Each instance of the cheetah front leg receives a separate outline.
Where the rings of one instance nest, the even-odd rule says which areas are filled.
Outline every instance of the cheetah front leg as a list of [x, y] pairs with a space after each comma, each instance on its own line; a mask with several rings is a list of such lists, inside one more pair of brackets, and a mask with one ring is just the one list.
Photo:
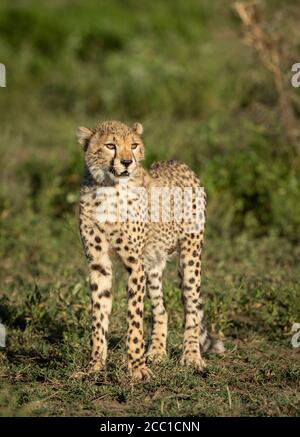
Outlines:
[[109, 320], [109, 316], [111, 312], [112, 302], [112, 295], [111, 291], [112, 285], [112, 267], [108, 252], [108, 244], [103, 234], [99, 231], [97, 227], [85, 224], [81, 226], [81, 234], [88, 263], [92, 310], [92, 332], [91, 345], [92, 347], [91, 356], [87, 371], [89, 373], [93, 373], [104, 367], [107, 356], [107, 337]]
[[151, 268], [147, 273], [147, 290], [151, 301], [152, 321], [152, 325], [151, 342], [147, 354], [149, 360], [158, 362], [162, 360], [166, 357], [167, 325], [168, 321], [168, 316], [164, 305], [162, 285], [162, 278], [163, 270], [165, 266], [165, 262]]
[[127, 319], [128, 327], [126, 344], [128, 359], [128, 369], [133, 378], [137, 380], [148, 379], [151, 375], [151, 371], [147, 367], [145, 363], [144, 323], [143, 322], [144, 302], [146, 283], [146, 279], [143, 265], [138, 259], [136, 255], [130, 255], [124, 260], [129, 274], [127, 289], [128, 301], [128, 315]]
[[185, 315], [185, 325], [183, 345], [183, 352], [181, 364], [194, 366], [197, 370], [202, 371], [205, 366], [204, 360], [202, 359], [200, 351], [200, 335], [203, 318], [203, 306], [200, 294], [201, 272], [201, 265], [200, 258], [203, 234], [187, 234], [181, 243], [180, 252], [180, 270], [182, 278], [182, 287]]

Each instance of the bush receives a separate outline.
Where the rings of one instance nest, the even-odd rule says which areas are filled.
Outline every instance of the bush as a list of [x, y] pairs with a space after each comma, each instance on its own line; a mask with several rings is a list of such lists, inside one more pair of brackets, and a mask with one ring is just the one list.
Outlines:
[[214, 157], [209, 163], [206, 171], [203, 176], [207, 183], [209, 199], [211, 199], [210, 218], [212, 222], [211, 226], [220, 233], [224, 232], [231, 236], [235, 236], [245, 231], [256, 237], [271, 234], [283, 236], [295, 241], [299, 241], [300, 229], [300, 206], [297, 200], [300, 196], [299, 176], [290, 170], [288, 157], [283, 154], [273, 153], [268, 143], [260, 142], [243, 149], [232, 148], [223, 155]]

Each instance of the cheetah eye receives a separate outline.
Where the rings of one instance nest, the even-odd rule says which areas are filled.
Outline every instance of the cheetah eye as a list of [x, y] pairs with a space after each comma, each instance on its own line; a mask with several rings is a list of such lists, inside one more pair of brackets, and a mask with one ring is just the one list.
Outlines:
[[133, 143], [131, 147], [132, 150], [136, 149], [138, 145], [138, 143]]
[[115, 144], [111, 143], [106, 143], [105, 146], [110, 150], [114, 150], [116, 148]]

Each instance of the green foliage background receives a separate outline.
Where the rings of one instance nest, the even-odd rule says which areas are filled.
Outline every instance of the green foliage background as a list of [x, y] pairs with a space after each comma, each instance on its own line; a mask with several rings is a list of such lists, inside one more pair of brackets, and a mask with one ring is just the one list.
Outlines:
[[[266, 73], [251, 50], [241, 43], [240, 24], [227, 2], [190, 1], [180, 2], [91, 1], [83, 2], [53, 1], [49, 5], [22, 1], [15, 5], [2, 2], [0, 20], [0, 38], [1, 60], [7, 67], [7, 89], [1, 89], [1, 154], [4, 184], [1, 200], [2, 208], [32, 209], [60, 219], [65, 212], [72, 214], [77, 195], [82, 157], [74, 139], [74, 129], [79, 124], [94, 125], [98, 120], [119, 119], [129, 122], [140, 119], [145, 125], [145, 140], [147, 147], [147, 165], [158, 159], [176, 158], [188, 162], [200, 176], [208, 190], [211, 232], [233, 236], [247, 230], [254, 235], [276, 234], [298, 241], [300, 223], [299, 196], [299, 166], [291, 168], [287, 144], [282, 143], [282, 127], [276, 113], [276, 92], [270, 75]], [[261, 106], [261, 119], [257, 121], [251, 112], [252, 105]], [[282, 6], [280, 2], [271, 1], [268, 8], [274, 15]], [[11, 193], [14, 184], [18, 185], [18, 203]]]

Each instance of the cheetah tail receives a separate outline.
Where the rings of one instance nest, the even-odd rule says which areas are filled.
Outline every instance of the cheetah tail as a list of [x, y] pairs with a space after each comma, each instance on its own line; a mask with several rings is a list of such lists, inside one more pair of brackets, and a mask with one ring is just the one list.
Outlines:
[[201, 330], [200, 341], [200, 349], [203, 354], [215, 353], [216, 354], [221, 355], [226, 351], [225, 347], [223, 343], [220, 339], [216, 338], [210, 333], [209, 333], [205, 327]]

